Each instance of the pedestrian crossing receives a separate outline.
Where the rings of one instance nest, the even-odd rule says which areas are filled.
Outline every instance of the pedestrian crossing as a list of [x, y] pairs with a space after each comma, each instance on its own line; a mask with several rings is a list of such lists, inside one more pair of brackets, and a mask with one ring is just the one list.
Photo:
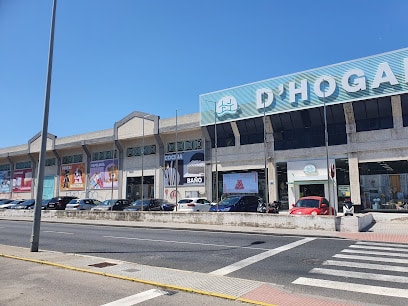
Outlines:
[[400, 299], [408, 299], [408, 245], [404, 244], [381, 243], [375, 242], [365, 242], [361, 241], [354, 244], [334, 255], [330, 260], [326, 260], [322, 265], [309, 271], [310, 277], [300, 277], [291, 283], [297, 285], [346, 291], [351, 292], [399, 298]]

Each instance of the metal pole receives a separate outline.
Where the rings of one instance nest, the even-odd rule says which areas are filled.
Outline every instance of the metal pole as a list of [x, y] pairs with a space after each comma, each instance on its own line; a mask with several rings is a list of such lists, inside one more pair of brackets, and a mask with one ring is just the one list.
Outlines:
[[49, 106], [50, 102], [51, 79], [52, 71], [53, 49], [54, 41], [54, 37], [55, 21], [57, 0], [53, 0], [52, 16], [49, 45], [48, 66], [45, 101], [44, 105], [43, 124], [41, 138], [41, 148], [39, 160], [37, 183], [37, 190], [36, 194], [34, 218], [33, 223], [32, 232], [30, 252], [38, 252], [39, 246], [39, 236], [40, 232], [41, 212], [43, 192], [43, 186], [46, 155], [46, 149], [48, 129]]
[[[111, 175], [110, 173], [111, 185], [111, 203], [110, 210], [113, 211], [113, 207], [114, 205], [113, 201], [114, 185], [114, 178], [113, 173], [114, 173], [113, 171]], [[112, 166], [114, 170], [115, 164], [115, 158], [114, 158], [116, 146], [115, 148], [115, 139], [113, 142], [112, 160]], [[109, 172], [109, 169], [108, 170]]]
[[[325, 87], [323, 90], [324, 114], [324, 119], [325, 135], [325, 139], [326, 159], [327, 176], [328, 192], [328, 198], [329, 204], [330, 206], [331, 201], [330, 188], [330, 172], [329, 161], [328, 144], [328, 140], [327, 121], [327, 114], [325, 98]], [[329, 216], [330, 214], [331, 216], [331, 211], [329, 206]]]
[[178, 200], [178, 110], [176, 110], [176, 159], [175, 163], [176, 165], [175, 178], [175, 182], [176, 200], [176, 210], [177, 212]]
[[144, 195], [144, 146], [145, 128], [145, 116], [143, 116], [142, 121], [142, 141], [141, 160], [141, 182], [141, 211], [143, 211], [143, 207], [144, 201], [143, 203]]
[[214, 137], [215, 157], [215, 180], [216, 184], [215, 189], [215, 193], [216, 197], [215, 198], [217, 205], [217, 212], [218, 210], [218, 203], [219, 189], [218, 170], [218, 158], [217, 160], [218, 149], [217, 125], [217, 121], [216, 102], [214, 102]]
[[263, 115], [264, 135], [264, 166], [265, 186], [265, 204], [267, 205], [269, 201], [268, 179], [267, 159], [267, 151], [266, 132], [266, 111], [265, 106], [267, 94], [265, 93], [262, 94], [263, 110]]

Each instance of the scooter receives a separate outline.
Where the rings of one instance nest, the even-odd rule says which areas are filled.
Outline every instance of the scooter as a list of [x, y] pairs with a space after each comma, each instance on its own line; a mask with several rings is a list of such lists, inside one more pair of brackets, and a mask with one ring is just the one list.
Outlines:
[[349, 216], [347, 215], [353, 216], [354, 214], [354, 208], [353, 204], [350, 199], [346, 199], [343, 204], [343, 212], [344, 216]]
[[266, 212], [268, 213], [272, 213], [279, 214], [280, 206], [281, 206], [281, 202], [279, 201], [273, 201], [273, 203], [268, 203], [267, 207], [266, 208]]

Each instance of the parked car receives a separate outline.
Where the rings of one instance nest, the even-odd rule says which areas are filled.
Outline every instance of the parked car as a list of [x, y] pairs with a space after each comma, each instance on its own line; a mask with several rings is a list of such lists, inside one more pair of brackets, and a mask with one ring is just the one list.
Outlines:
[[[52, 200], [50, 199], [43, 199], [41, 205], [41, 210], [45, 210], [48, 209], [48, 203]], [[34, 209], [35, 205], [32, 206], [27, 209]]]
[[11, 202], [14, 200], [10, 199], [2, 199], [0, 202], [0, 206], [2, 204], [6, 204]]
[[109, 210], [116, 211], [122, 211], [125, 209], [124, 208], [128, 207], [130, 203], [129, 200], [123, 199], [113, 199], [111, 200], [106, 200], [102, 202], [98, 205], [92, 208], [91, 207], [91, 211], [111, 211]]
[[262, 204], [263, 200], [255, 195], [231, 195], [233, 196], [228, 196], [215, 205], [212, 205], [209, 211], [214, 212], [257, 212], [258, 206]]
[[97, 200], [98, 199], [85, 198], [83, 199], [72, 199], [66, 206], [65, 210], [90, 210], [94, 207], [101, 204], [101, 201]]
[[26, 200], [18, 204], [11, 208], [16, 209], [29, 209], [34, 208], [35, 203], [35, 199], [30, 199]]
[[143, 199], [145, 200], [138, 199], [130, 204], [129, 206], [124, 209], [124, 211], [141, 211], [142, 209], [142, 202], [143, 204], [143, 211], [173, 211], [175, 207], [175, 204], [170, 203], [167, 201], [163, 199]]
[[64, 210], [68, 202], [69, 203], [72, 199], [76, 199], [78, 197], [72, 196], [61, 196], [59, 197], [55, 197], [50, 200], [47, 206], [47, 209], [58, 210]]
[[25, 201], [24, 199], [19, 199], [21, 200], [12, 200], [11, 202], [0, 204], [0, 208], [3, 208], [8, 209], [12, 208], [17, 205]]
[[329, 201], [325, 198], [320, 196], [309, 196], [298, 199], [296, 203], [291, 206], [293, 207], [289, 210], [289, 214], [294, 215], [334, 215], [335, 211], [333, 207], [330, 207]]
[[205, 198], [197, 198], [193, 197], [195, 198], [185, 198], [181, 199], [178, 201], [177, 210], [181, 212], [208, 212], [212, 204]]
[[48, 208], [48, 206], [49, 202], [53, 199], [44, 199], [42, 200], [41, 209], [43, 210], [47, 210]]

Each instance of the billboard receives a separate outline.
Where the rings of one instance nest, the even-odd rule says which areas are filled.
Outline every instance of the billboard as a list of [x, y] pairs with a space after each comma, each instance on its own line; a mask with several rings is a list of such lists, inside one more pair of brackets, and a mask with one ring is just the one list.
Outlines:
[[264, 112], [268, 115], [322, 106], [326, 103], [331, 104], [336, 104], [400, 94], [408, 92], [408, 48], [323, 67], [239, 86], [210, 93], [200, 95], [200, 113], [202, 126], [214, 124], [216, 111], [216, 119], [218, 123], [262, 116]]
[[66, 164], [61, 166], [60, 185], [60, 191], [66, 191], [85, 190], [85, 163], [74, 163], [72, 164]]
[[205, 181], [205, 171], [204, 150], [193, 150], [191, 151], [187, 151], [175, 153], [171, 153], [165, 154], [164, 159], [164, 187], [172, 187], [176, 185], [198, 185], [204, 185]]
[[10, 193], [11, 189], [10, 188], [11, 178], [10, 171], [8, 170], [4, 171], [0, 171], [0, 193]]
[[29, 192], [31, 191], [32, 179], [32, 169], [24, 169], [20, 170], [15, 170], [13, 176], [13, 192]]
[[116, 159], [114, 160], [104, 160], [91, 162], [90, 167], [89, 189], [118, 189], [118, 160]]
[[223, 174], [223, 193], [258, 193], [258, 172], [246, 172], [244, 173], [235, 173]]

